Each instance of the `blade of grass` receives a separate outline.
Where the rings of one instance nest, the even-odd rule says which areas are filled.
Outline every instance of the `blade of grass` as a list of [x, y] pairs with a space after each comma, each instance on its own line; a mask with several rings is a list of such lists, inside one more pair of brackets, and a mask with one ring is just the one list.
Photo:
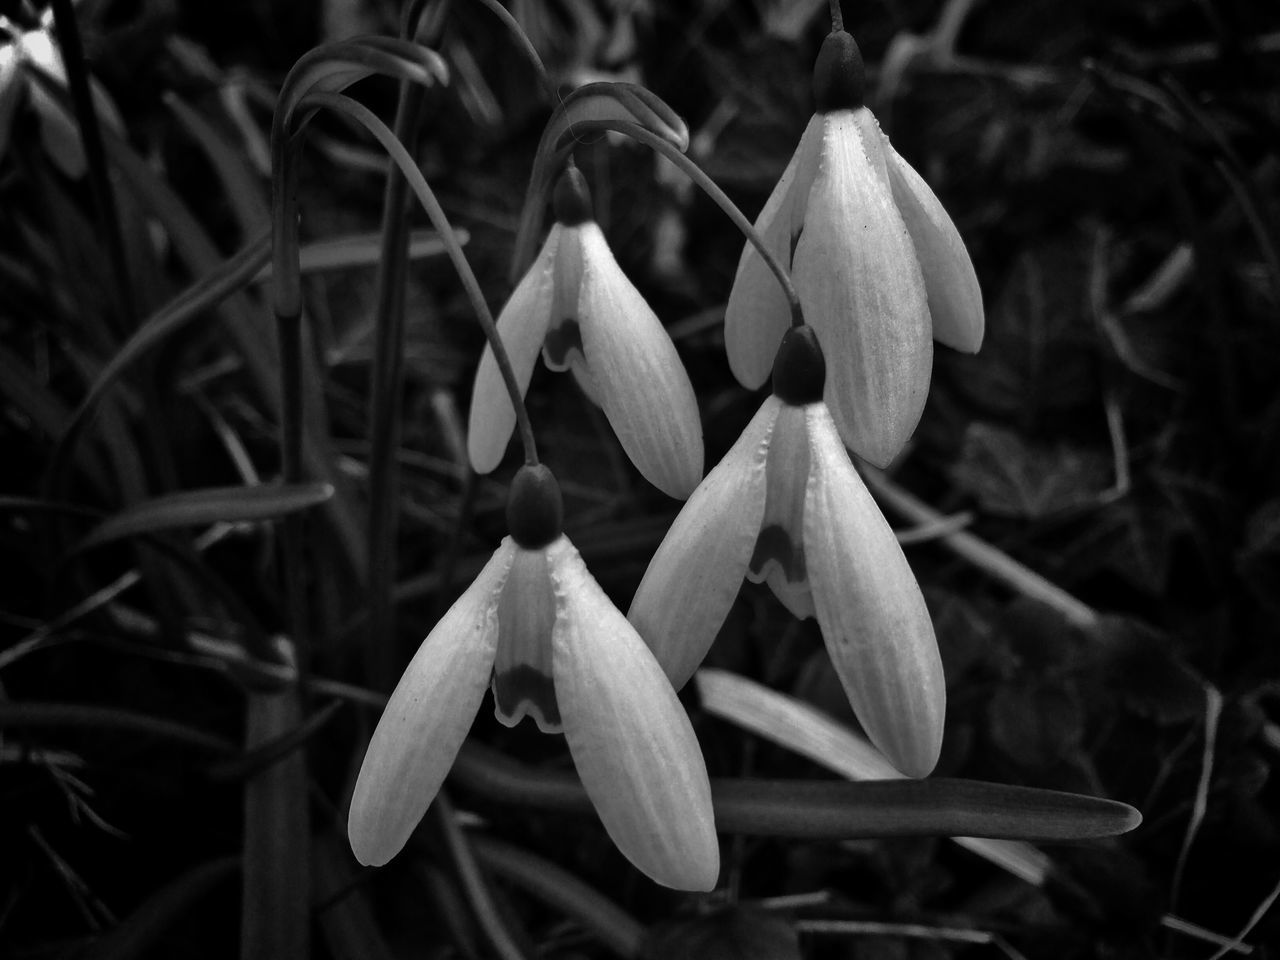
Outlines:
[[149, 955], [171, 927], [189, 910], [196, 906], [240, 868], [239, 857], [224, 857], [199, 864], [177, 877], [149, 897], [125, 919], [91, 945], [81, 954], [82, 960], [126, 960]]
[[135, 504], [111, 516], [80, 541], [74, 550], [81, 551], [123, 538], [156, 533], [179, 528], [224, 522], [231, 523], [259, 522], [302, 511], [326, 502], [333, 494], [333, 487], [325, 482], [294, 485], [231, 486], [184, 491], [155, 498]]
[[575, 921], [614, 954], [626, 960], [640, 956], [646, 930], [637, 920], [594, 887], [550, 861], [492, 837], [476, 834], [471, 839], [477, 860], [489, 870]]

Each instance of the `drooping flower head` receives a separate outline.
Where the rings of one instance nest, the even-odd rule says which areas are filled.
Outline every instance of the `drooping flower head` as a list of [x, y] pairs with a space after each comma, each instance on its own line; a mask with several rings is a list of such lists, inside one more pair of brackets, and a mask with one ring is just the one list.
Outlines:
[[[821, 336], [830, 366], [825, 398], [844, 441], [860, 456], [882, 467], [894, 458], [914, 430], [928, 394], [934, 340], [970, 353], [980, 347], [984, 325], [981, 293], [972, 264], [956, 228], [927, 184], [893, 149], [864, 102], [864, 65], [853, 38], [842, 29], [826, 37], [814, 68], [816, 109], [794, 154], [755, 224], [773, 253], [789, 268], [807, 320]], [[731, 368], [742, 385], [755, 389], [764, 383], [791, 315], [785, 297], [753, 246], [745, 245], [726, 309], [725, 338]]]
[[707, 773], [693, 730], [667, 678], [636, 631], [606, 597], [561, 529], [560, 493], [549, 469], [524, 466], [514, 481], [508, 508], [509, 534], [474, 581], [425, 639], [393, 692], [371, 740], [354, 791], [347, 829], [353, 851], [362, 864], [382, 865], [402, 847], [438, 791], [478, 711], [486, 688], [492, 686], [498, 720], [511, 727], [527, 715], [545, 732], [563, 732], [583, 784], [612, 840], [636, 867], [657, 882], [677, 889], [708, 890], [715, 886], [720, 864]]
[[922, 777], [932, 770], [939, 754], [945, 709], [945, 683], [932, 623], [918, 585], [894, 535], [850, 461], [823, 397], [826, 366], [813, 327], [801, 326], [787, 331], [777, 352], [772, 393], [724, 459], [704, 479], [675, 520], [646, 571], [628, 614], [678, 690], [705, 656], [736, 597], [743, 578], [767, 583], [788, 609], [801, 618], [815, 617], [849, 702], [873, 743], [905, 774]]
[[[702, 431], [694, 392], [671, 339], [649, 306], [619, 268], [593, 215], [584, 177], [572, 166], [561, 177], [554, 191], [555, 222], [534, 262], [499, 315], [497, 326], [522, 390], [526, 392], [539, 349], [549, 369], [570, 370], [588, 397], [602, 408], [626, 452], [645, 478], [669, 495], [684, 500], [701, 479], [703, 467]], [[502, 383], [491, 349], [486, 346], [475, 380], [470, 415], [468, 446], [472, 466], [480, 473], [490, 472], [500, 461], [514, 428], [515, 414]]]

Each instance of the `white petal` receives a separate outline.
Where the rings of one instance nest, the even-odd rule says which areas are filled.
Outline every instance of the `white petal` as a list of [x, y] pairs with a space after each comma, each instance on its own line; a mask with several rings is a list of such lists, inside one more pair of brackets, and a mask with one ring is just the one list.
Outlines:
[[607, 831], [621, 852], [640, 870], [656, 882], [677, 889], [706, 891], [714, 888], [719, 870], [719, 851], [706, 768], [689, 720], [664, 674], [633, 627], [609, 601], [566, 538], [548, 548], [557, 600], [557, 616], [553, 639], [555, 681], [567, 742], [582, 781]]
[[[557, 223], [551, 230], [536, 260], [519, 283], [496, 321], [499, 335], [511, 361], [522, 395], [527, 392], [535, 360], [546, 336], [551, 315], [557, 251], [560, 245], [561, 229]], [[516, 423], [515, 413], [490, 346], [486, 344], [476, 375], [469, 416], [468, 451], [472, 467], [480, 474], [491, 472], [502, 459]]]
[[892, 531], [850, 461], [824, 404], [807, 407], [811, 458], [804, 533], [817, 618], [840, 680], [858, 717], [872, 742], [904, 775], [926, 776], [936, 764], [941, 745], [946, 699], [945, 680], [932, 622], [917, 582]]
[[702, 478], [704, 454], [701, 423], [693, 387], [665, 328], [618, 266], [599, 227], [590, 223], [582, 225], [583, 275], [578, 311], [586, 364], [593, 388], [627, 455], [649, 481], [672, 497], [686, 499]]
[[532, 717], [542, 732], [560, 733], [560, 717], [555, 697], [551, 652], [551, 639], [555, 618], [555, 602], [545, 550], [525, 550], [517, 547], [498, 610], [500, 631], [492, 685], [497, 719], [507, 726], [514, 726], [526, 715]]
[[911, 240], [883, 177], [882, 137], [868, 110], [827, 113], [820, 170], [811, 192], [805, 226], [796, 250], [794, 278], [809, 323], [815, 328], [825, 353], [827, 368], [825, 399], [845, 441], [857, 454], [883, 466], [896, 456], [916, 426], [927, 397], [932, 360], [932, 337], [925, 289]]
[[676, 689], [681, 689], [705, 657], [736, 598], [758, 535], [765, 507], [766, 467], [770, 437], [782, 403], [772, 396], [767, 399], [730, 451], [700, 484], [677, 517], [652, 558], [627, 614]]
[[804, 407], [781, 404], [770, 441], [766, 469], [766, 504], [746, 576], [752, 583], [766, 582], [781, 601], [794, 615], [801, 619], [814, 616], [803, 538], [807, 482], [809, 474], [808, 432]]
[[356, 783], [348, 819], [348, 837], [357, 860], [366, 865], [382, 865], [398, 853], [436, 795], [477, 712], [490, 678], [498, 637], [498, 603], [512, 561], [514, 546], [507, 538], [473, 582], [424, 640], [393, 692], [371, 740]]
[[965, 352], [974, 353], [981, 347], [984, 329], [984, 316], [981, 290], [968, 252], [952, 220], [929, 186], [910, 165], [897, 154], [885, 137], [884, 148], [892, 193], [913, 242], [926, 288], [934, 338], [945, 345]]
[[[750, 389], [758, 388], [768, 379], [779, 343], [791, 321], [790, 307], [778, 281], [752, 244], [748, 242], [744, 246], [726, 308], [724, 333], [726, 350], [731, 370], [742, 385]], [[791, 269], [793, 249], [804, 222], [811, 187], [817, 171], [823, 124], [819, 114], [810, 119], [796, 150], [755, 223], [755, 227], [769, 249], [787, 269]]]

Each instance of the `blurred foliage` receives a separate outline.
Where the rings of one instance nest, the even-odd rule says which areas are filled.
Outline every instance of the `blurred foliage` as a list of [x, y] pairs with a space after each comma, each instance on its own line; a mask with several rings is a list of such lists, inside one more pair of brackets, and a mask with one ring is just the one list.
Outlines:
[[[872, 957], [1203, 957], [1217, 949], [1167, 918], [1233, 937], [1279, 882], [1280, 592], [1280, 7], [1248, 0], [1122, 0], [1068, 4], [907, 0], [846, 10], [870, 66], [881, 124], [944, 202], [969, 246], [987, 299], [988, 340], [974, 358], [939, 350], [928, 411], [894, 478], [946, 512], [969, 512], [973, 532], [1103, 613], [1088, 631], [995, 583], [934, 540], [907, 549], [936, 620], [951, 692], [941, 772], [1121, 798], [1144, 811], [1145, 826], [1119, 842], [1050, 850], [1051, 875], [1035, 886], [934, 839], [834, 844], [726, 837], [722, 890], [699, 902], [641, 882], [595, 823], [459, 797], [490, 832], [564, 867], [648, 925], [647, 956]], [[107, 138], [127, 277], [113, 276], [88, 182], [66, 175], [41, 134], [40, 85], [5, 77], [15, 106], [0, 175], [0, 494], [89, 510], [2, 508], [0, 624], [0, 954], [225, 957], [237, 950], [239, 902], [231, 856], [242, 850], [246, 771], [215, 776], [216, 763], [261, 735], [246, 729], [249, 702], [264, 703], [263, 678], [232, 655], [285, 629], [276, 542], [268, 528], [213, 524], [72, 554], [97, 519], [179, 491], [254, 483], [278, 471], [276, 352], [266, 297], [257, 283], [208, 309], [135, 363], [103, 397], [78, 443], [61, 445], [76, 408], [140, 322], [252, 241], [267, 221], [265, 142], [276, 87], [295, 58], [337, 29], [395, 30], [393, 3], [85, 0], [77, 8], [92, 72], [119, 109], [123, 129]], [[809, 66], [827, 24], [821, 3], [512, 2], [556, 77], [624, 76], [645, 83], [689, 120], [692, 154], [751, 216], [762, 206], [810, 113]], [[427, 261], [410, 272], [401, 473], [397, 663], [403, 662], [502, 533], [505, 473], [475, 482], [462, 467], [460, 414], [481, 342], [451, 272]], [[727, 449], [757, 404], [731, 381], [718, 326], [742, 241], [712, 205], [642, 151], [595, 141], [577, 151], [617, 257], [671, 329], [699, 393], [711, 463]], [[486, 956], [488, 948], [434, 833], [376, 876], [356, 873], [341, 838], [344, 796], [375, 713], [349, 699], [304, 731], [314, 829], [312, 910], [316, 956]], [[533, 77], [478, 5], [456, 0], [441, 47], [455, 82], [430, 96], [421, 159], [495, 306], [507, 295], [506, 262], [545, 108]], [[364, 601], [345, 521], [364, 517], [373, 272], [357, 267], [308, 277], [310, 456], [336, 491], [312, 516], [317, 678], [361, 686]], [[604, 587], [625, 604], [674, 509], [628, 467], [606, 425], [567, 381], [537, 370], [528, 402], [547, 460], [564, 483], [569, 529]], [[854, 724], [813, 623], [797, 623], [763, 590], [746, 586], [709, 661], [761, 679]], [[301, 184], [305, 241], [376, 229], [383, 163], [350, 128], [323, 120]], [[496, 908], [530, 956], [603, 956], [586, 915], [569, 919], [494, 874]], [[713, 775], [824, 776], [813, 764], [701, 713], [686, 695]], [[484, 710], [472, 736], [554, 769], [567, 760], [558, 741], [500, 727]], [[996, 940], [819, 931], [816, 919], [984, 931]], [[37, 723], [21, 709], [38, 701], [104, 709], [102, 722]], [[126, 730], [123, 712], [175, 722], [215, 739], [199, 747], [155, 725]], [[1273, 909], [1245, 939], [1272, 956], [1280, 922]], [[28, 3], [3, 3], [11, 34], [41, 26]], [[359, 96], [388, 116], [395, 90], [369, 80]], [[1223, 701], [1216, 729], [1205, 722], [1218, 691]]]

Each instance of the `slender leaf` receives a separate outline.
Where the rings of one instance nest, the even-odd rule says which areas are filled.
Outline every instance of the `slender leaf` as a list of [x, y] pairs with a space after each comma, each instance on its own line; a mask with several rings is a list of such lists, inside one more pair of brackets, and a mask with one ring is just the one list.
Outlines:
[[141, 502], [113, 515], [97, 527], [77, 545], [76, 550], [80, 551], [122, 538], [162, 532], [176, 528], [206, 525], [219, 522], [256, 522], [273, 519], [323, 504], [333, 495], [333, 487], [325, 482], [293, 485], [231, 486], [178, 492]]
[[[723, 832], [759, 836], [847, 839], [905, 836], [971, 836], [1026, 840], [1078, 840], [1113, 836], [1133, 830], [1142, 820], [1137, 810], [1124, 803], [1057, 791], [946, 778], [911, 781], [827, 781], [712, 778], [711, 785], [717, 828]], [[459, 754], [450, 777], [457, 785], [489, 799], [517, 803], [528, 808], [588, 814], [593, 808], [576, 775], [530, 768], [475, 743], [468, 743]]]

